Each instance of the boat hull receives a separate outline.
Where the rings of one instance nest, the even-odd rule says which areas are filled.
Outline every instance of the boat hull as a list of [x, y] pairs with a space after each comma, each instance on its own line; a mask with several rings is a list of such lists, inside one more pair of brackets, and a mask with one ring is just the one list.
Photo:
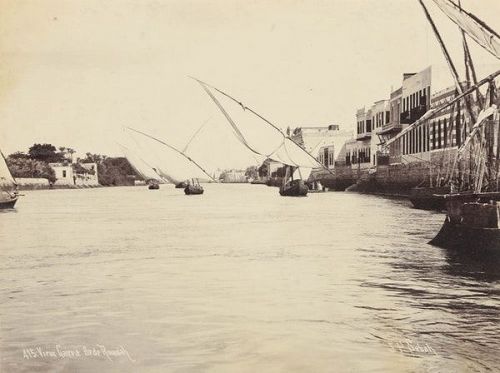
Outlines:
[[430, 210], [441, 211], [446, 209], [446, 201], [444, 195], [449, 193], [449, 187], [425, 188], [418, 188], [413, 188], [410, 192], [409, 199], [413, 205], [417, 209]]
[[279, 192], [281, 196], [293, 196], [300, 197], [307, 196], [309, 189], [302, 180], [298, 181], [298, 183], [295, 179], [294, 181], [287, 183], [286, 184], [281, 186]]
[[204, 189], [200, 186], [194, 186], [188, 185], [184, 190], [185, 194], [188, 195], [199, 195], [204, 193]]
[[10, 209], [14, 208], [15, 205], [18, 199], [19, 198], [14, 198], [14, 199], [7, 201], [0, 200], [0, 209]]
[[149, 190], [158, 190], [160, 188], [158, 184], [150, 184], [148, 187]]
[[466, 250], [470, 252], [493, 251], [500, 252], [500, 229], [496, 228], [487, 228], [471, 227], [461, 223], [451, 223], [447, 217], [442, 227], [434, 239], [429, 242], [432, 245], [447, 249]]

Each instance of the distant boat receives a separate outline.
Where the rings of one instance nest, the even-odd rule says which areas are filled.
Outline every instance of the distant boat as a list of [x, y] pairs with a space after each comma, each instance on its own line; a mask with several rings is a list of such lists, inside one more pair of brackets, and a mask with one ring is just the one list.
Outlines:
[[164, 181], [161, 175], [158, 174], [157, 170], [137, 154], [127, 147], [121, 144], [118, 144], [121, 148], [125, 156], [129, 163], [138, 175], [145, 181], [148, 186], [148, 190], [159, 190], [159, 183]]
[[283, 179], [283, 184], [280, 186], [279, 193], [282, 196], [297, 196], [295, 197], [307, 196], [309, 189], [302, 178], [297, 179], [293, 179], [293, 174], [295, 170], [300, 171], [300, 169], [291, 167], [292, 166], [286, 166], [286, 173]]
[[156, 181], [150, 181], [148, 184], [148, 189], [151, 190], [159, 190], [160, 188], [159, 183]]
[[188, 182], [184, 190], [185, 194], [188, 195], [197, 195], [205, 193], [203, 188], [199, 183], [198, 179], [192, 179], [192, 180]]
[[0, 158], [0, 209], [10, 209], [14, 208], [19, 196], [17, 189], [17, 184], [11, 174], [6, 163], [6, 160], [2, 152], [0, 152], [1, 157]]
[[[208, 179], [215, 181], [200, 165], [183, 151], [177, 149], [171, 145], [146, 133], [127, 127], [129, 130], [139, 134], [144, 138], [152, 140], [157, 144], [162, 144], [162, 153], [168, 152], [169, 156], [164, 160], [156, 161], [160, 163], [155, 168], [156, 172], [170, 181], [175, 184], [175, 188], [184, 188], [185, 194], [189, 195], [194, 194], [203, 194], [203, 188], [199, 183], [199, 178], [194, 176], [208, 176]], [[167, 175], [164, 170], [167, 163], [168, 162], [169, 174]], [[153, 144], [149, 143], [151, 152]]]
[[[248, 149], [255, 154], [281, 163], [286, 166], [289, 171], [289, 177], [284, 179], [284, 183], [280, 189], [280, 196], [306, 196], [308, 189], [303, 182], [293, 180], [294, 171], [299, 170], [298, 174], [303, 178], [304, 174], [310, 175], [312, 168], [322, 168], [332, 174], [331, 170], [327, 168], [283, 131], [264, 117], [223, 91], [197, 79], [195, 79], [201, 86], [226, 118], [231, 127], [236, 138]], [[234, 118], [238, 118], [237, 122]]]

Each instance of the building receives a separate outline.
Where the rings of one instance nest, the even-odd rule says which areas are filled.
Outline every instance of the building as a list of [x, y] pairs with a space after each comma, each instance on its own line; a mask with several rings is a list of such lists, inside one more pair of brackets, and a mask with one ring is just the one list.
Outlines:
[[54, 171], [56, 180], [54, 185], [64, 185], [66, 186], [71, 185], [75, 185], [75, 176], [73, 170], [72, 164], [65, 162], [63, 163], [49, 163], [49, 165]]
[[223, 172], [220, 176], [220, 180], [224, 183], [244, 183], [248, 182], [247, 178], [245, 174], [245, 170], [241, 170], [231, 169], [233, 170], [228, 170]]
[[[467, 133], [468, 129], [463, 126], [464, 120], [464, 110], [462, 102], [455, 112], [452, 107], [446, 109], [436, 114], [428, 120], [421, 123], [406, 131], [389, 144], [390, 164], [399, 163], [404, 163], [429, 162], [442, 163], [442, 161], [437, 159], [434, 155], [446, 149], [455, 148], [461, 144]], [[456, 86], [452, 86], [432, 94], [430, 101], [430, 108], [435, 108], [439, 107], [455, 98], [457, 94]]]
[[304, 126], [295, 128], [291, 137], [295, 141], [313, 156], [324, 166], [329, 169], [333, 169], [338, 156], [338, 153], [345, 142], [353, 137], [352, 131], [341, 130], [339, 125], [330, 125], [326, 126]]
[[96, 163], [75, 163], [64, 162], [60, 163], [49, 163], [50, 166], [54, 171], [56, 179], [54, 186], [75, 186], [90, 187], [99, 185], [98, 178], [98, 171]]

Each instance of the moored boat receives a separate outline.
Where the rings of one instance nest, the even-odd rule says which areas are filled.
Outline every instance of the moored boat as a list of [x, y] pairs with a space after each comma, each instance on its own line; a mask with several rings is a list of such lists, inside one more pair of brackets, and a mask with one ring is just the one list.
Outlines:
[[444, 196], [450, 192], [450, 186], [446, 186], [444, 187], [415, 187], [410, 190], [410, 194], [408, 198], [416, 209], [430, 210], [441, 211], [446, 208], [445, 200]]
[[447, 216], [442, 227], [430, 244], [444, 248], [460, 250], [467, 250], [471, 252], [492, 251], [500, 251], [500, 204], [496, 203], [500, 200], [500, 193], [497, 192], [493, 193], [481, 193], [465, 195], [465, 196], [458, 194], [445, 196], [447, 209]]

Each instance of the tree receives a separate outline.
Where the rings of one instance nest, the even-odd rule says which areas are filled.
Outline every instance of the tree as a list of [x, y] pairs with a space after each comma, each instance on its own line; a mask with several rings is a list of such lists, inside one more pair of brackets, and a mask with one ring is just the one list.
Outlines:
[[66, 152], [70, 154], [70, 158], [72, 163], [73, 163], [73, 155], [76, 151], [74, 149], [70, 148], [66, 148]]
[[106, 186], [131, 185], [137, 176], [134, 170], [126, 158], [122, 157], [118, 157], [114, 158], [110, 157], [105, 157], [98, 165], [98, 175], [99, 183]]
[[108, 156], [97, 154], [93, 154], [89, 152], [87, 152], [85, 158], [81, 160], [80, 159], [81, 163], [100, 163], [104, 161], [107, 157]]
[[49, 182], [54, 183], [56, 180], [55, 174], [53, 169], [45, 162], [32, 159], [27, 156], [23, 157], [19, 157], [19, 152], [11, 155], [7, 158], [7, 164], [11, 173], [14, 178], [24, 177], [25, 178], [45, 178], [49, 180]]
[[13, 153], [8, 156], [7, 158], [16, 159], [29, 159], [30, 157], [26, 153], [18, 151], [18, 152]]
[[257, 179], [259, 175], [259, 174], [258, 170], [256, 166], [248, 166], [245, 172], [245, 176], [248, 178]]
[[64, 161], [64, 154], [56, 152], [56, 148], [51, 144], [35, 144], [30, 148], [28, 153], [31, 159], [49, 163], [56, 162], [60, 162]]

